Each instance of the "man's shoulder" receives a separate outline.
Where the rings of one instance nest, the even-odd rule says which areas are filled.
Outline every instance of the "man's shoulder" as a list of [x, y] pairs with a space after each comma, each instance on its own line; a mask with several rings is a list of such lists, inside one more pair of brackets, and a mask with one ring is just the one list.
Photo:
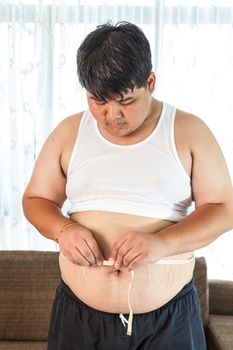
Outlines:
[[77, 135], [77, 134], [82, 117], [84, 113], [83, 111], [72, 115], [68, 116], [61, 121], [56, 127], [53, 131], [52, 134], [54, 134], [58, 136], [58, 137], [62, 139], [67, 137], [72, 137], [72, 135]]
[[77, 113], [76, 113], [66, 117], [59, 123], [57, 127], [60, 128], [71, 128], [75, 126], [79, 126], [80, 123], [83, 115], [84, 113], [84, 111], [82, 111]]
[[177, 108], [176, 113], [175, 124], [176, 128], [184, 132], [186, 132], [194, 134], [197, 132], [208, 132], [209, 129], [206, 123], [201, 118], [194, 114], [178, 109]]
[[63, 119], [55, 128], [51, 133], [46, 141], [46, 145], [50, 143], [54, 144], [60, 149], [66, 148], [66, 145], [74, 142], [77, 136], [81, 119], [84, 112], [83, 111], [69, 116]]
[[190, 123], [194, 124], [203, 122], [201, 118], [196, 115], [189, 112], [178, 109], [176, 109], [176, 120], [181, 123], [181, 122], [185, 124], [190, 124]]
[[203, 119], [194, 114], [177, 109], [176, 114], [175, 125], [175, 129], [178, 135], [179, 135], [189, 144], [191, 149], [195, 149], [197, 147], [201, 147], [205, 144], [212, 141], [215, 138], [208, 126]]

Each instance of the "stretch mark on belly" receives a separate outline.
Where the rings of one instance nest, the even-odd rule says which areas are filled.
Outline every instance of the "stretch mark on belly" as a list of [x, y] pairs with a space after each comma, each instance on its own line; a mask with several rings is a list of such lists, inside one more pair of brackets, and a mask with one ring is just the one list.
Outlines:
[[[128, 298], [129, 316], [128, 320], [124, 317], [123, 313], [120, 313], [119, 316], [124, 326], [126, 326], [126, 322], [127, 324], [127, 335], [131, 336], [132, 332], [133, 315], [133, 311], [130, 300], [130, 292], [131, 290], [134, 277], [134, 271], [131, 271], [131, 278], [129, 283], [127, 296]], [[191, 262], [194, 260], [194, 256], [190, 257], [192, 258], [186, 259], [161, 259], [155, 262], [147, 262], [147, 264], [159, 264], [164, 265], [168, 264], [172, 265], [181, 264], [186, 264]], [[114, 266], [114, 261], [110, 259], [108, 260], [103, 260], [103, 266]], [[62, 253], [61, 251], [61, 255], [64, 257], [62, 258], [68, 259]]]
[[[119, 316], [124, 326], [127, 324], [127, 335], [131, 336], [132, 332], [133, 315], [133, 311], [130, 300], [130, 292], [131, 290], [134, 277], [134, 271], [131, 271], [131, 277], [128, 289], [127, 297], [128, 297], [129, 316], [128, 321], [123, 314], [124, 313], [120, 313]], [[186, 259], [161, 259], [155, 262], [149, 262], [146, 264], [159, 264], [163, 265], [170, 264], [185, 264], [189, 263], [194, 260], [194, 256], [190, 257], [192, 258]], [[108, 260], [104, 260], [103, 262], [103, 266], [112, 266], [114, 265], [114, 261], [110, 259]]]

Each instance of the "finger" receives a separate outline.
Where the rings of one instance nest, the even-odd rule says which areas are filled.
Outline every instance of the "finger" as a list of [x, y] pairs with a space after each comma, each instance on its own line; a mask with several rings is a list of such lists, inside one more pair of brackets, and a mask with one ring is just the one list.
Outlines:
[[130, 272], [140, 265], [141, 265], [143, 259], [143, 255], [141, 254], [139, 254], [135, 256], [130, 262], [127, 267], [127, 270]]
[[127, 238], [126, 237], [122, 237], [113, 244], [111, 254], [109, 259], [116, 262], [118, 254], [118, 252], [121, 247], [127, 240]]
[[123, 264], [123, 261], [126, 255], [130, 253], [133, 249], [133, 246], [128, 246], [127, 244], [123, 244], [120, 248], [117, 253], [117, 255], [114, 267], [117, 269], [120, 269]]
[[117, 255], [117, 251], [115, 247], [113, 245], [112, 249], [109, 259], [110, 260], [115, 262], [116, 260]]
[[97, 266], [102, 266], [104, 258], [102, 253], [98, 246], [97, 242], [93, 239], [85, 239], [85, 242], [91, 252], [94, 259], [94, 264], [99, 265]]
[[114, 245], [113, 245], [111, 253], [109, 258], [110, 260], [115, 262], [117, 257], [118, 247], [117, 249], [117, 245], [115, 242]]
[[85, 239], [77, 246], [76, 247], [77, 251], [83, 256], [90, 265], [95, 265], [95, 258], [91, 250], [85, 240]]
[[77, 248], [74, 248], [69, 254], [68, 256], [67, 256], [70, 261], [76, 265], [85, 266], [89, 266], [90, 264], [81, 253]]
[[123, 263], [125, 267], [129, 267], [127, 266], [138, 256], [142, 254], [141, 250], [137, 249], [137, 251], [134, 247], [134, 249], [132, 249], [126, 253], [123, 259]]

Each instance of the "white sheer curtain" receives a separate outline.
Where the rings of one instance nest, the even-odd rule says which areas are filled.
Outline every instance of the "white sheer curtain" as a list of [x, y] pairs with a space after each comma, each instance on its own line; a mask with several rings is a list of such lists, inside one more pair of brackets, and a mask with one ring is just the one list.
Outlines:
[[[173, 104], [182, 109], [190, 111], [200, 116], [211, 127], [223, 150], [231, 172], [233, 174], [233, 160], [232, 155], [233, 143], [231, 118], [233, 110], [232, 88], [233, 74], [233, 1], [199, 0], [200, 1], [156, 0], [133, 1], [113, 0], [108, 1], [98, 0], [37, 1], [30, 0], [0, 1], [0, 226], [0, 249], [19, 249], [52, 250], [56, 249], [54, 243], [44, 238], [24, 219], [21, 206], [21, 197], [30, 176], [35, 160], [44, 141], [53, 128], [66, 116], [86, 108], [85, 95], [77, 81], [75, 60], [76, 50], [87, 33], [94, 29], [98, 25], [111, 19], [114, 23], [121, 20], [131, 21], [141, 27], [150, 41], [153, 55], [153, 63], [157, 78], [156, 96]], [[210, 278], [233, 278], [231, 248], [233, 241], [232, 233], [229, 232], [205, 249], [196, 254], [205, 254], [208, 260]]]

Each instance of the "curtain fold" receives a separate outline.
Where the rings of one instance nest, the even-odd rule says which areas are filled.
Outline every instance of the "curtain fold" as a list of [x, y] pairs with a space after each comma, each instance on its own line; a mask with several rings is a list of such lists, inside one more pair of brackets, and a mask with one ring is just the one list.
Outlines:
[[[127, 1], [120, 0], [52, 1], [20, 0], [0, 1], [0, 180], [0, 249], [55, 250], [55, 244], [41, 236], [24, 218], [21, 203], [21, 198], [32, 171], [38, 153], [47, 136], [56, 125], [67, 116], [86, 108], [85, 92], [79, 85], [76, 74], [76, 51], [86, 35], [98, 25], [112, 19], [113, 23], [123, 20], [130, 21], [140, 26], [148, 38], [151, 44], [154, 70], [157, 76], [156, 97], [198, 115], [211, 127], [223, 150], [230, 170], [233, 175], [233, 155], [232, 119], [233, 105], [232, 92], [233, 70], [233, 0], [216, 1], [212, 0], [193, 1], [163, 0]], [[210, 277], [233, 279], [231, 248], [233, 239], [231, 231], [200, 253], [204, 253], [211, 262]]]

